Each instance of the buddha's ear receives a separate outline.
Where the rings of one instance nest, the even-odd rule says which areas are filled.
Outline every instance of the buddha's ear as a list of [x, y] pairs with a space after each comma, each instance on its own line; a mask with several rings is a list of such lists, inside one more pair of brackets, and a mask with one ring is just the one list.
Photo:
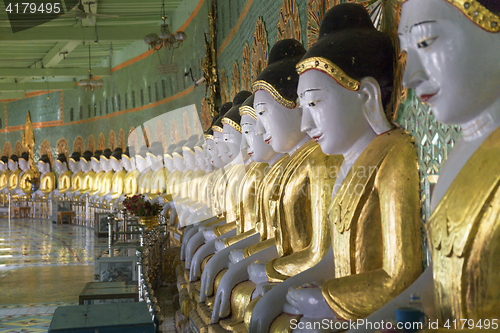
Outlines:
[[364, 104], [364, 108], [363, 113], [368, 122], [376, 134], [379, 135], [390, 130], [392, 127], [386, 117], [382, 104], [380, 87], [377, 81], [371, 77], [361, 79], [359, 92]]

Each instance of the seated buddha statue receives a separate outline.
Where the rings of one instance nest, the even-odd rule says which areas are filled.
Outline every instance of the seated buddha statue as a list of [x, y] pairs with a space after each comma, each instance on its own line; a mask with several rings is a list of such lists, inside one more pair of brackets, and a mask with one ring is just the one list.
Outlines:
[[303, 112], [301, 129], [317, 141], [326, 154], [342, 154], [344, 159], [333, 190], [324, 194], [332, 199], [326, 217], [330, 224], [332, 247], [327, 256], [314, 267], [272, 289], [262, 297], [254, 307], [249, 325], [248, 332], [275, 331], [291, 331], [290, 319], [295, 318], [305, 324], [330, 319], [355, 320], [367, 317], [399, 294], [418, 278], [422, 270], [421, 258], [419, 183], [417, 156], [414, 140], [402, 130], [393, 128], [384, 115], [393, 91], [395, 54], [391, 39], [374, 28], [368, 13], [363, 6], [356, 4], [342, 4], [334, 7], [326, 13], [320, 28], [320, 37], [296, 66], [300, 77], [297, 91]]
[[8, 186], [1, 191], [6, 194], [17, 189], [19, 185], [19, 179], [21, 172], [18, 165], [18, 161], [19, 159], [17, 155], [13, 154], [9, 157], [8, 163], [8, 167], [10, 171], [9, 177], [8, 180]]
[[57, 184], [57, 188], [50, 194], [49, 198], [57, 198], [62, 199], [66, 192], [70, 190], [71, 186], [71, 182], [72, 174], [71, 170], [68, 169], [68, 165], [66, 157], [64, 153], [60, 153], [56, 160], [55, 167], [57, 171], [58, 175]]
[[31, 195], [35, 198], [38, 197], [43, 197], [47, 198], [51, 192], [55, 190], [56, 186], [56, 180], [55, 173], [51, 169], [51, 164], [48, 155], [43, 154], [38, 161], [38, 167], [40, 174], [40, 188]]
[[102, 176], [105, 172], [102, 168], [101, 164], [101, 160], [100, 158], [102, 154], [103, 156], [103, 152], [99, 150], [96, 150], [90, 161], [91, 163], [92, 170], [94, 171], [94, 175], [92, 181], [92, 185], [87, 194], [90, 197], [94, 196], [93, 198], [95, 199], [95, 194], [99, 193], [100, 189], [100, 180]]
[[[73, 173], [71, 180], [71, 188], [66, 193], [66, 195], [70, 198], [72, 198], [74, 193], [80, 190], [81, 184], [82, 186], [83, 177], [84, 173], [81, 168], [82, 166], [80, 162], [80, 160], [82, 157], [80, 153], [73, 153], [70, 158], [69, 163], [69, 168]], [[90, 155], [91, 157], [91, 154], [89, 150]]]
[[151, 160], [148, 161], [147, 157], [148, 147], [144, 144], [139, 150], [136, 155], [136, 162], [137, 168], [140, 172], [138, 183], [139, 189], [139, 194], [148, 194], [150, 190], [151, 186], [151, 177], [153, 173], [150, 164]]
[[114, 204], [119, 204], [124, 200], [126, 196], [130, 197], [136, 195], [138, 192], [138, 188], [137, 181], [139, 177], [140, 173], [135, 166], [135, 157], [133, 159], [129, 156], [135, 156], [135, 153], [134, 148], [129, 146], [121, 156], [121, 163], [126, 172], [123, 182], [123, 191], [121, 195], [114, 201]]
[[0, 160], [0, 192], [8, 186], [8, 182], [10, 171], [8, 167], [8, 157], [6, 156], [2, 156]]
[[11, 191], [12, 198], [24, 198], [31, 195], [32, 191], [32, 185], [31, 181], [34, 176], [34, 171], [30, 169], [29, 160], [29, 156], [27, 152], [23, 152], [18, 160], [19, 167], [21, 171], [19, 178], [19, 185], [17, 189]]
[[167, 170], [164, 166], [164, 150], [162, 145], [160, 141], [156, 141], [152, 143], [150, 148], [147, 154], [147, 159], [149, 159], [149, 164], [151, 165], [151, 169], [153, 173], [151, 176], [151, 186], [148, 198], [151, 202], [155, 202], [159, 203], [163, 198], [164, 193], [165, 195], [167, 184], [167, 179], [168, 175]]
[[[79, 162], [82, 173], [83, 171], [82, 181], [79, 189], [73, 193], [71, 197], [77, 201], [82, 195], [86, 195], [90, 191], [91, 191], [93, 187], [93, 183], [96, 172], [92, 168], [92, 162], [91, 162], [93, 154], [90, 150], [86, 150], [82, 155]], [[102, 152], [99, 150], [95, 151], [96, 156], [100, 156]]]
[[440, 331], [450, 331], [442, 325], [467, 319], [475, 324], [497, 318], [500, 305], [499, 269], [498, 262], [499, 223], [498, 214], [500, 194], [498, 190], [500, 172], [497, 160], [500, 155], [500, 103], [499, 82], [500, 66], [495, 55], [500, 51], [500, 2], [482, 0], [467, 2], [432, 0], [423, 2], [411, 0], [403, 1], [401, 19], [398, 29], [401, 49], [408, 55], [402, 84], [409, 88], [413, 88], [422, 101], [430, 106], [432, 113], [439, 122], [451, 125], [461, 125], [462, 135], [441, 168], [439, 178], [431, 195], [431, 215], [426, 224], [427, 234], [432, 261], [420, 278], [403, 293], [402, 297], [383, 308], [379, 315], [385, 318], [394, 318], [394, 309], [409, 299], [410, 293], [419, 293], [426, 315], [433, 321], [439, 320]]
[[102, 175], [98, 180], [98, 189], [90, 198], [91, 201], [102, 203], [101, 198], [106, 195], [110, 193], [112, 189], [112, 185], [113, 176], [115, 172], [112, 167], [110, 160], [112, 153], [112, 151], [108, 148], [103, 151], [103, 153], [99, 158], [101, 170], [104, 171]]
[[106, 193], [102, 193], [99, 199], [99, 203], [105, 202], [108, 204], [116, 199], [121, 196], [124, 190], [124, 181], [127, 171], [124, 170], [121, 162], [122, 156], [122, 150], [120, 147], [116, 147], [113, 152], [109, 159], [109, 161], [113, 174], [111, 181], [111, 190]]
[[[174, 164], [172, 155], [177, 146], [176, 144], [172, 144], [167, 147], [167, 150], [163, 156], [165, 170], [166, 168], [166, 173], [168, 173], [166, 181], [166, 193], [162, 196], [164, 203], [168, 203], [168, 202], [172, 201], [171, 185], [172, 179], [180, 179], [183, 173], [176, 173], [176, 168]], [[165, 207], [165, 209], [169, 209], [173, 203], [167, 206], [169, 207]]]

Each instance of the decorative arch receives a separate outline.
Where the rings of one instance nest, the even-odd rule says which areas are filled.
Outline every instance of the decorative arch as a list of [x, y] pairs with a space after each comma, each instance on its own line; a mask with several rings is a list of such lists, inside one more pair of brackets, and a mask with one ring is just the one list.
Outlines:
[[105, 137], [103, 133], [101, 132], [98, 139], [97, 145], [97, 149], [103, 151], [106, 149]]
[[9, 159], [12, 154], [12, 148], [10, 142], [6, 142], [4, 145], [3, 150], [3, 155], [8, 157]]
[[151, 130], [148, 124], [144, 126], [143, 134], [145, 145], [149, 148], [152, 142], [153, 136], [152, 138]]
[[203, 131], [207, 131], [209, 128], [211, 124], [212, 120], [210, 114], [210, 108], [209, 106], [208, 99], [204, 97], [201, 103], [201, 116]]
[[56, 145], [56, 150], [58, 154], [62, 154], [61, 153], [65, 154], [67, 160], [69, 161], [69, 146], [67, 140], [64, 138], [60, 138]]
[[20, 141], [16, 141], [16, 143], [14, 149], [14, 154], [17, 154], [15, 155], [20, 156], [24, 150], [22, 145]]
[[265, 29], [265, 25], [262, 17], [259, 17], [255, 30], [253, 37], [252, 43], [251, 74], [251, 82], [255, 81], [257, 77], [267, 65], [268, 55], [268, 44], [267, 33]]
[[232, 73], [231, 86], [231, 100], [233, 100], [237, 93], [241, 91], [240, 86], [240, 76], [239, 69], [237, 61], [235, 61], [233, 65]]
[[139, 150], [139, 145], [137, 131], [135, 131], [135, 127], [131, 127], [128, 137], [128, 146], [133, 147], [134, 151], [137, 153]]
[[170, 141], [172, 144], [175, 143], [179, 142], [181, 139], [181, 135], [176, 121], [175, 118], [172, 122], [170, 132]]
[[296, 0], [283, 0], [283, 4], [280, 11], [280, 18], [277, 24], [277, 41], [285, 39], [294, 39], [302, 43], [302, 34], [298, 6]]
[[230, 96], [229, 91], [227, 74], [226, 73], [225, 68], [223, 68], [221, 72], [220, 81], [220, 90], [221, 100], [223, 104], [230, 101]]
[[112, 150], [113, 151], [117, 146], [116, 136], [114, 131], [112, 130], [111, 130], [109, 135], [108, 144], [108, 148]]
[[158, 121], [158, 122], [155, 129], [155, 141], [157, 141], [161, 142], [164, 152], [164, 154], [167, 150], [168, 143], [167, 140], [165, 131], [164, 126], [162, 121]]
[[78, 152], [82, 155], [85, 150], [85, 145], [82, 137], [78, 135], [74, 141], [73, 146], [73, 152]]
[[121, 151], [125, 151], [127, 145], [126, 143], [124, 131], [123, 129], [120, 129], [118, 139], [118, 147], [119, 147], [123, 150]]
[[93, 134], [90, 134], [89, 136], [87, 148], [89, 150], [93, 153], [94, 153], [96, 145], [95, 144], [95, 140]]
[[184, 138], [187, 140], [192, 134], [190, 120], [187, 110], [183, 112], [183, 124]]
[[248, 42], [245, 42], [244, 49], [243, 47], [242, 63], [241, 84], [242, 84], [241, 88], [242, 90], [251, 91], [251, 83], [250, 58], [250, 54]]
[[53, 156], [49, 141], [48, 143], [48, 140], [44, 140], [41, 145], [40, 148], [40, 156], [47, 155], [50, 161], [52, 167], [53, 166], [54, 166]]

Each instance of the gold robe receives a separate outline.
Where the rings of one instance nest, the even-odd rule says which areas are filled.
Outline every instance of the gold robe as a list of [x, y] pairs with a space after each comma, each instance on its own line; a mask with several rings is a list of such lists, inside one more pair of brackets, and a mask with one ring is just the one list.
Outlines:
[[437, 317], [441, 325], [447, 320], [473, 319], [475, 324], [480, 320], [498, 318], [500, 306], [500, 193], [500, 127], [487, 138], [462, 168], [433, 212], [427, 224], [427, 231], [432, 254], [435, 296]]
[[9, 178], [11, 171], [8, 169], [4, 171], [0, 174], [0, 190], [2, 190], [6, 188], [9, 184]]
[[282, 178], [282, 184], [279, 195], [279, 204], [275, 221], [277, 250], [280, 258], [274, 259], [268, 262], [265, 267], [267, 276], [270, 282], [281, 282], [289, 277], [296, 275], [312, 267], [321, 261], [331, 245], [329, 224], [327, 218], [328, 207], [331, 202], [331, 196], [338, 170], [344, 158], [339, 155], [327, 155], [323, 153], [319, 145], [311, 140], [296, 151], [290, 158]]
[[20, 177], [19, 184], [20, 182], [20, 187], [25, 194], [26, 195], [31, 195], [32, 191], [32, 185], [30, 181], [31, 180], [33, 179], [34, 175], [34, 171], [30, 169], [27, 169]]
[[151, 187], [149, 195], [149, 199], [152, 199], [159, 195], [163, 194], [165, 192], [166, 188], [166, 182], [168, 174], [165, 168], [161, 167], [152, 174], [151, 179]]
[[142, 194], [149, 194], [151, 190], [151, 180], [153, 173], [154, 172], [150, 169], [142, 173], [139, 179], [139, 193]]
[[415, 145], [410, 135], [399, 129], [390, 131], [375, 138], [356, 160], [330, 205], [329, 214], [331, 226], [335, 271], [335, 278], [324, 283], [322, 288], [325, 299], [336, 315], [343, 319], [351, 319], [364, 318], [380, 308], [413, 283], [422, 272], [421, 230], [418, 163]]
[[99, 186], [99, 190], [97, 193], [99, 197], [99, 198], [110, 193], [112, 191], [114, 171], [107, 171], [101, 178]]
[[45, 197], [51, 193], [51, 192], [55, 190], [56, 184], [55, 173], [51, 171], [50, 171], [42, 175], [40, 182], [40, 188]]
[[79, 191], [80, 191], [80, 194], [83, 194], [93, 190], [93, 187], [96, 173], [92, 170], [88, 171], [89, 172], [84, 173], [81, 187]]
[[75, 193], [75, 192], [80, 190], [82, 186], [84, 174], [84, 172], [80, 170], [80, 171], [77, 172], [73, 174], [72, 178], [71, 185], [70, 193]]
[[171, 173], [170, 173], [168, 177], [167, 178], [167, 192], [163, 197], [165, 203], [168, 202], [172, 200], [172, 198], [176, 198], [180, 196], [181, 194], [181, 188], [180, 183], [183, 173], [177, 170]]
[[125, 176], [124, 181], [124, 193], [122, 193], [126, 196], [133, 196], [137, 194], [138, 192], [138, 185], [137, 181], [140, 175], [140, 173], [137, 169], [133, 169], [133, 170], [128, 172]]
[[101, 179], [105, 172], [104, 171], [100, 171], [96, 173], [95, 173], [92, 184], [92, 189], [89, 190], [89, 195], [99, 194], [100, 188]]
[[113, 200], [118, 198], [123, 194], [124, 190], [124, 179], [126, 175], [127, 172], [125, 170], [122, 170], [115, 172], [112, 178], [112, 182], [111, 199], [114, 199]]
[[9, 177], [9, 181], [8, 190], [10, 191], [14, 190], [18, 187], [19, 183], [19, 179], [21, 171], [20, 169], [16, 169], [16, 170], [10, 173]]
[[58, 190], [61, 195], [63, 194], [71, 188], [71, 184], [72, 172], [73, 171], [67, 170], [61, 174], [58, 179]]

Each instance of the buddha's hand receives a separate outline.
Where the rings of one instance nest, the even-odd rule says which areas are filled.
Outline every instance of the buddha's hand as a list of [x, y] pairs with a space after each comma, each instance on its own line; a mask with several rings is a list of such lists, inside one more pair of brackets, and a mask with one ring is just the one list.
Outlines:
[[231, 250], [229, 256], [229, 260], [231, 264], [235, 264], [244, 259], [244, 257], [243, 250], [238, 250], [234, 249], [236, 250]]
[[286, 298], [287, 302], [284, 306], [284, 311], [290, 313], [297, 314], [301, 314], [309, 318], [326, 319], [336, 319], [336, 316], [326, 302], [323, 296], [321, 286], [315, 283], [307, 284], [297, 287], [293, 287], [289, 288]]
[[214, 229], [207, 229], [203, 231], [203, 235], [205, 239], [207, 242], [212, 240], [216, 238], [217, 238], [213, 230]]
[[265, 264], [263, 264], [259, 262], [255, 262], [251, 264], [247, 268], [249, 276], [249, 279], [256, 284], [263, 283], [267, 283], [269, 282], [265, 271]]
[[222, 240], [216, 240], [215, 245], [216, 252], [223, 251], [221, 250], [225, 249], [225, 239], [220, 239]]

